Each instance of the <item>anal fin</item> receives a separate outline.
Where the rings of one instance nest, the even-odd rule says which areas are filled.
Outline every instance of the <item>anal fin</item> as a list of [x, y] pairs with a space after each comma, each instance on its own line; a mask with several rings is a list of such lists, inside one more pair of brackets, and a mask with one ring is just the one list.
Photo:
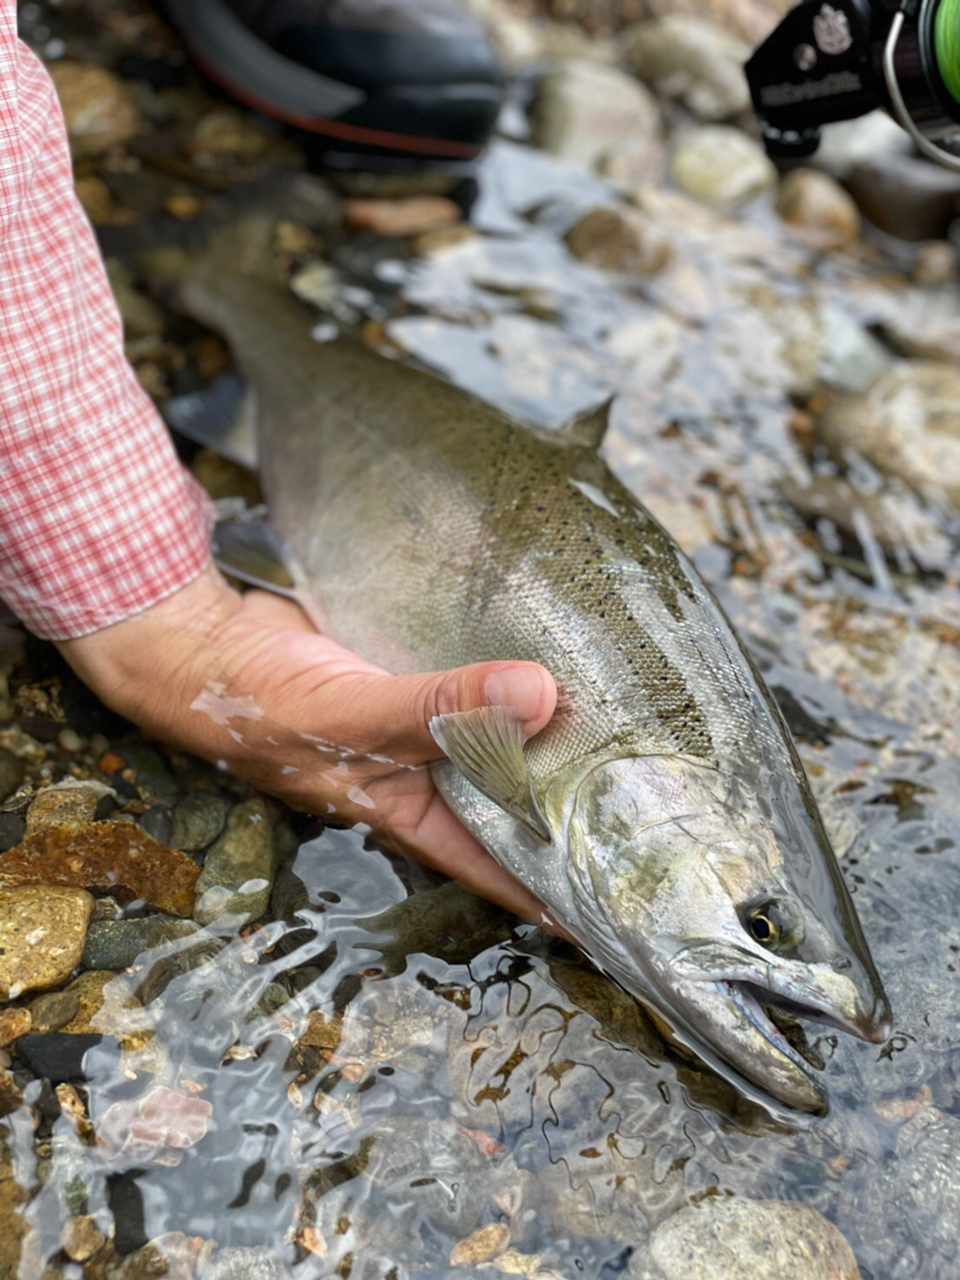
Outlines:
[[227, 519], [218, 522], [213, 530], [212, 551], [215, 562], [222, 571], [246, 583], [298, 601], [301, 597], [296, 570], [281, 540], [265, 519]]
[[505, 706], [489, 706], [470, 711], [437, 716], [430, 723], [431, 734], [449, 759], [475, 787], [515, 817], [543, 842], [552, 843], [552, 834], [538, 802], [524, 751], [525, 737], [520, 719], [515, 710]]

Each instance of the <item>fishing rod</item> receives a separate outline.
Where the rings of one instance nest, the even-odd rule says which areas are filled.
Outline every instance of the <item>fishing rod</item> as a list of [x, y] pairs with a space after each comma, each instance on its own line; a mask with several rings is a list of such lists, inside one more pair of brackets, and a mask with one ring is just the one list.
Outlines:
[[782, 165], [800, 161], [816, 152], [824, 124], [859, 116], [879, 106], [885, 107], [909, 134], [922, 154], [960, 173], [960, 153], [950, 147], [952, 138], [960, 143], [960, 0], [807, 0], [791, 10], [746, 64], [747, 78], [769, 156]]

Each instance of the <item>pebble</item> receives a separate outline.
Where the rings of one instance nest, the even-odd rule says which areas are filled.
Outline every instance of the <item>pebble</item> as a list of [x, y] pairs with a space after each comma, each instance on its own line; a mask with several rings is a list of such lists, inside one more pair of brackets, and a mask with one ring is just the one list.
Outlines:
[[35, 1034], [46, 1034], [60, 1030], [76, 1016], [79, 1008], [79, 999], [76, 993], [67, 991], [58, 991], [39, 996], [29, 1006], [32, 1022], [32, 1028]]
[[929, 287], [937, 287], [956, 282], [960, 269], [960, 260], [956, 247], [947, 240], [933, 240], [919, 247], [913, 271], [913, 279], [919, 285]]
[[65, 1224], [61, 1233], [61, 1246], [68, 1257], [73, 1261], [81, 1263], [87, 1261], [105, 1245], [106, 1238], [93, 1217], [88, 1215], [72, 1217]]
[[232, 1247], [218, 1250], [200, 1270], [198, 1280], [292, 1280], [292, 1274], [283, 1259], [273, 1250], [267, 1247], [245, 1248]]
[[724, 209], [733, 209], [745, 204], [776, 184], [777, 176], [775, 168], [759, 144], [736, 128], [715, 124], [692, 130], [680, 138], [672, 160], [672, 178], [681, 190], [710, 205]]
[[699, 119], [712, 122], [730, 119], [750, 108], [750, 95], [743, 67], [752, 51], [746, 43], [707, 18], [688, 14], [674, 13], [629, 27], [619, 39], [620, 55], [641, 79], [666, 97], [678, 100]]
[[664, 268], [672, 258], [672, 249], [669, 239], [658, 225], [639, 210], [624, 206], [612, 205], [589, 211], [575, 224], [566, 237], [568, 246], [575, 257], [595, 267], [635, 275], [651, 275]]
[[[119, 1045], [98, 1034], [74, 1035], [60, 1032], [41, 1035], [27, 1035], [16, 1042], [17, 1057], [39, 1078], [48, 1079], [54, 1084], [87, 1079], [87, 1066], [85, 1062], [88, 1053], [102, 1045], [110, 1045], [119, 1057]], [[97, 1061], [97, 1070], [91, 1070], [90, 1074], [95, 1076], [102, 1067], [102, 1059]]]
[[4, 801], [19, 788], [23, 780], [25, 772], [24, 762], [7, 749], [0, 747], [0, 801]]
[[134, 136], [141, 129], [141, 122], [129, 90], [114, 74], [99, 66], [63, 60], [49, 64], [48, 70], [57, 90], [66, 123], [72, 151], [75, 157], [98, 155]]
[[103, 798], [115, 794], [111, 788], [100, 782], [69, 779], [39, 791], [27, 809], [26, 830], [27, 838], [49, 829], [77, 828], [93, 822], [99, 805]]
[[845, 182], [863, 214], [876, 226], [888, 234], [910, 241], [944, 238], [951, 223], [960, 213], [960, 175], [930, 161], [917, 157], [899, 154], [880, 154], [866, 157], [854, 165], [846, 176]]
[[911, 289], [891, 299], [880, 325], [884, 338], [897, 351], [903, 355], [930, 361], [943, 361], [955, 366], [960, 365], [960, 294], [952, 284], [938, 289]]
[[74, 730], [70, 728], [66, 728], [58, 734], [57, 742], [61, 749], [69, 754], [75, 754], [82, 749], [83, 741], [78, 733]]
[[140, 1002], [133, 993], [129, 980], [113, 972], [93, 970], [83, 973], [65, 988], [65, 993], [76, 997], [77, 1009], [72, 1019], [62, 1027], [62, 1032], [76, 1035], [92, 1033], [113, 1035], [120, 1043], [122, 1048], [134, 1050], [141, 1047], [152, 1035], [152, 1031], [144, 1029], [144, 1016], [140, 1012]]
[[663, 170], [663, 150], [659, 112], [655, 99], [645, 87], [620, 69], [579, 58], [564, 63], [543, 79], [534, 115], [535, 137], [540, 148], [586, 170], [603, 169], [618, 181], [637, 183], [656, 180]]
[[23, 1274], [21, 1267], [21, 1249], [23, 1240], [28, 1230], [27, 1220], [20, 1210], [27, 1196], [10, 1165], [4, 1160], [0, 1160], [0, 1277], [4, 1280], [15, 1280]]
[[133, 966], [146, 952], [170, 942], [190, 936], [199, 931], [200, 926], [195, 921], [159, 914], [134, 919], [94, 921], [89, 927], [82, 962], [86, 969], [119, 971]]
[[17, 845], [22, 841], [26, 827], [25, 819], [21, 814], [0, 812], [0, 853], [4, 853]]
[[5, 1049], [15, 1041], [30, 1031], [32, 1026], [32, 1017], [29, 1009], [24, 1008], [0, 1010], [0, 1049]]
[[28, 992], [58, 985], [67, 979], [79, 963], [94, 903], [91, 895], [81, 889], [31, 885], [0, 891], [0, 1001], [8, 1001]]
[[109, 189], [101, 179], [92, 175], [75, 177], [75, 192], [88, 218], [94, 226], [109, 224], [113, 221], [115, 210]]
[[173, 821], [171, 811], [167, 806], [155, 805], [141, 815], [138, 823], [147, 834], [160, 843], [168, 846], [172, 845]]
[[188, 142], [188, 147], [196, 163], [202, 167], [215, 164], [220, 160], [232, 160], [248, 163], [255, 161], [263, 155], [271, 140], [264, 130], [258, 127], [251, 115], [229, 107], [223, 107], [207, 112], [197, 122]]
[[146, 1093], [136, 1097], [124, 1098], [108, 1107], [95, 1123], [97, 1144], [113, 1158], [127, 1152], [147, 1161], [156, 1153], [169, 1150], [180, 1151], [196, 1145], [208, 1132], [213, 1111], [212, 1102], [193, 1093], [154, 1084]]
[[898, 166], [912, 151], [912, 144], [907, 134], [886, 111], [878, 109], [856, 119], [829, 124], [824, 129], [819, 147], [808, 163], [830, 174], [841, 182], [846, 182], [855, 167], [862, 162], [870, 162], [881, 156]]
[[455, 1245], [450, 1255], [451, 1266], [474, 1266], [491, 1261], [503, 1253], [509, 1246], [511, 1238], [510, 1228], [507, 1224], [498, 1222], [481, 1227]]
[[187, 796], [176, 805], [172, 812], [173, 828], [170, 843], [176, 849], [193, 852], [205, 849], [217, 839], [223, 831], [231, 805], [229, 800], [221, 796], [204, 792], [196, 792]]
[[894, 366], [863, 395], [835, 397], [818, 421], [818, 436], [836, 458], [842, 461], [852, 449], [885, 474], [899, 478], [916, 490], [942, 489], [956, 506], [960, 501], [960, 368], [932, 361], [904, 361]]
[[163, 1277], [167, 1280], [197, 1280], [198, 1270], [214, 1248], [212, 1242], [171, 1230], [156, 1237], [148, 1243], [118, 1259], [111, 1260], [109, 1272], [110, 1280], [152, 1280], [156, 1277]]
[[776, 202], [778, 215], [807, 243], [819, 251], [843, 248], [857, 240], [860, 234], [860, 217], [856, 204], [849, 194], [829, 175], [810, 168], [800, 168], [790, 172], [781, 181]]
[[223, 914], [240, 915], [248, 919], [257, 918], [266, 911], [277, 867], [277, 857], [270, 809], [263, 799], [251, 799], [234, 808], [228, 818], [225, 832], [209, 851], [196, 886], [197, 899], [193, 918], [206, 925]]
[[735, 1280], [782, 1280], [787, 1273], [808, 1280], [860, 1280], [860, 1273], [851, 1248], [840, 1232], [814, 1209], [803, 1204], [730, 1198], [710, 1197], [680, 1210], [657, 1228], [646, 1245], [636, 1252], [626, 1273], [628, 1280]]
[[446, 196], [428, 196], [424, 195], [391, 200], [355, 199], [345, 201], [344, 218], [347, 225], [353, 229], [369, 231], [386, 238], [417, 236], [458, 223], [463, 216], [460, 207]]

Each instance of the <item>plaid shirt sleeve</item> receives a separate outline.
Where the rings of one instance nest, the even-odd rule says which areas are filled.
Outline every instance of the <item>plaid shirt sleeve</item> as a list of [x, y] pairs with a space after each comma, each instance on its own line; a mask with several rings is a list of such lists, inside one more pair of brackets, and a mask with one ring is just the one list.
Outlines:
[[0, 0], [0, 595], [34, 633], [50, 639], [73, 639], [123, 620], [164, 599], [200, 575], [209, 560], [210, 506], [201, 489], [179, 464], [163, 423], [124, 357], [122, 327], [90, 226], [75, 197], [65, 127], [52, 83], [38, 60], [16, 37], [15, 0]]

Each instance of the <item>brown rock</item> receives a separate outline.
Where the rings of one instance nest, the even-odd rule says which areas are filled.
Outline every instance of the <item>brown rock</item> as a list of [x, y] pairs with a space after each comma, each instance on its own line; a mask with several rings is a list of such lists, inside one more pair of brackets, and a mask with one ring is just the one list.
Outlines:
[[129, 139], [139, 131], [141, 122], [128, 88], [114, 75], [102, 67], [65, 60], [52, 63], [48, 69], [56, 87], [65, 119], [74, 156], [93, 156]]
[[47, 828], [73, 829], [92, 823], [97, 808], [103, 796], [115, 794], [108, 786], [95, 781], [72, 781], [50, 786], [37, 793], [28, 809], [26, 823], [26, 834], [28, 838]]
[[153, 1033], [143, 1028], [144, 1015], [138, 1013], [142, 1006], [134, 994], [130, 983], [121, 976], [108, 971], [93, 971], [82, 973], [64, 991], [76, 999], [77, 1009], [74, 1017], [59, 1029], [70, 1034], [106, 1034], [118, 1039], [125, 1049], [139, 1049]]
[[453, 225], [461, 220], [461, 209], [451, 200], [442, 196], [413, 196], [402, 199], [390, 200], [353, 199], [345, 203], [344, 214], [347, 225], [355, 229], [372, 231], [384, 237], [400, 237], [420, 235]]
[[813, 169], [801, 168], [788, 173], [781, 182], [776, 203], [777, 212], [784, 221], [791, 225], [797, 235], [815, 248], [823, 250], [841, 248], [852, 243], [860, 237], [860, 217], [856, 204], [844, 189], [830, 176]]
[[69, 1218], [61, 1233], [61, 1246], [68, 1257], [75, 1262], [86, 1262], [106, 1243], [106, 1238], [98, 1227], [94, 1218], [88, 1215]]
[[661, 230], [639, 210], [615, 205], [592, 210], [577, 222], [567, 236], [567, 243], [574, 256], [592, 266], [630, 274], [651, 275], [663, 268], [671, 258], [672, 250], [669, 242]]
[[20, 1275], [21, 1245], [27, 1228], [20, 1209], [26, 1198], [25, 1193], [13, 1176], [13, 1171], [7, 1163], [0, 1163], [0, 1280], [17, 1280]]
[[470, 1267], [489, 1262], [503, 1253], [509, 1247], [511, 1235], [509, 1226], [505, 1223], [493, 1223], [479, 1228], [455, 1245], [450, 1256], [450, 1265], [457, 1267]]
[[121, 889], [164, 912], [184, 917], [190, 915], [200, 867], [188, 855], [166, 848], [133, 823], [99, 822], [73, 828], [55, 827], [39, 831], [0, 857], [0, 888], [16, 885], [50, 885], [98, 888], [115, 892]]
[[79, 963], [93, 907], [93, 898], [81, 889], [32, 885], [0, 890], [0, 1000], [9, 1001], [26, 992], [56, 986], [67, 979]]
[[79, 1004], [76, 994], [61, 991], [51, 993], [37, 997], [29, 1006], [32, 1022], [32, 1029], [35, 1034], [44, 1034], [62, 1029], [77, 1015]]
[[114, 208], [110, 191], [101, 179], [93, 175], [75, 178], [75, 192], [87, 216], [94, 225], [108, 224], [113, 220]]
[[20, 1037], [27, 1034], [32, 1029], [32, 1018], [29, 1009], [22, 1008], [20, 1009], [7, 1009], [0, 1013], [0, 1048], [5, 1048], [11, 1044]]

